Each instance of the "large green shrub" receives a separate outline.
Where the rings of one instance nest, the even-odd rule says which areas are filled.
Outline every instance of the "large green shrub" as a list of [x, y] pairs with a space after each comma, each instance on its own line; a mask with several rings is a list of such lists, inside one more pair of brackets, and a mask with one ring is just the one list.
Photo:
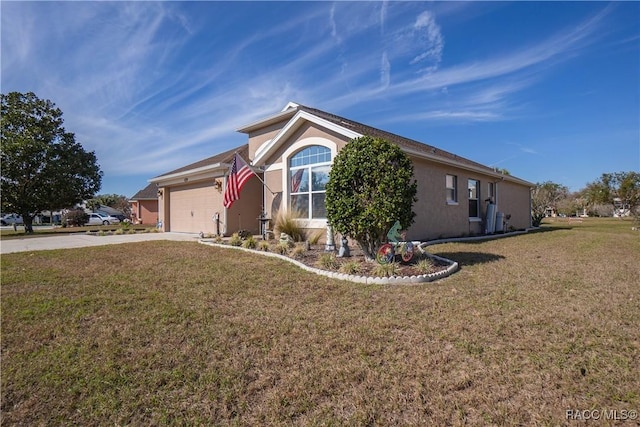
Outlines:
[[398, 146], [383, 139], [364, 136], [352, 140], [341, 150], [334, 160], [326, 188], [326, 204], [328, 221], [336, 231], [356, 240], [369, 260], [374, 259], [376, 251], [385, 240], [387, 232], [396, 221], [400, 221], [401, 227], [406, 229], [413, 223], [415, 214], [412, 210], [412, 204], [416, 201], [417, 183], [413, 176], [413, 166], [411, 161]]

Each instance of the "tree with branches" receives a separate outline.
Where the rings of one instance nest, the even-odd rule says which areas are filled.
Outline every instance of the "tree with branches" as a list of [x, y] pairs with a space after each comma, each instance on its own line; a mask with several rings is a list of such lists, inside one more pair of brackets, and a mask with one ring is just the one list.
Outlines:
[[0, 152], [2, 171], [1, 177], [2, 211], [17, 213], [23, 216], [26, 233], [32, 233], [33, 218], [43, 210], [57, 210], [71, 207], [84, 200], [92, 197], [100, 189], [102, 174], [94, 152], [88, 152], [76, 141], [73, 133], [67, 132], [63, 126], [62, 111], [49, 100], [41, 100], [32, 92], [26, 93], [13, 92], [0, 95], [1, 107], [0, 125], [1, 129], [1, 147]]

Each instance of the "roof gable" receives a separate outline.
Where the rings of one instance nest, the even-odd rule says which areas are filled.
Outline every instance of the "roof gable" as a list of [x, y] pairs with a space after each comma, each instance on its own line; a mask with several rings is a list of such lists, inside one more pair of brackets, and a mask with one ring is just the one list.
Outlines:
[[217, 170], [225, 171], [229, 168], [234, 155], [236, 153], [247, 160], [248, 154], [248, 144], [243, 145], [205, 159], [198, 161], [158, 176], [149, 180], [150, 182], [155, 183], [181, 177], [187, 177], [196, 174], [215, 172]]
[[314, 123], [322, 127], [333, 131], [350, 139], [362, 136], [361, 134], [320, 117], [303, 110], [298, 107], [298, 110], [285, 126], [277, 133], [275, 137], [261, 145], [256, 151], [255, 157], [253, 160], [253, 166], [262, 166], [266, 159], [282, 145], [303, 123], [308, 122]]
[[128, 200], [138, 200], [153, 199], [157, 199], [157, 186], [153, 183], [149, 183], [145, 188], [140, 190], [133, 196]]

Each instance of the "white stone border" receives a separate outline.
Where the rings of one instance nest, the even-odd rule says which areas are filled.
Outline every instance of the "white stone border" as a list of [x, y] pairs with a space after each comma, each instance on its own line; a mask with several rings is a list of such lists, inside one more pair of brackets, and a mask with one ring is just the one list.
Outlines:
[[[434, 273], [412, 276], [373, 277], [354, 275], [314, 268], [289, 257], [271, 252], [261, 251], [253, 249], [249, 249], [239, 246], [232, 246], [228, 244], [221, 244], [206, 240], [200, 239], [199, 243], [210, 246], [217, 247], [235, 249], [266, 256], [278, 258], [289, 262], [297, 266], [306, 271], [331, 278], [365, 284], [381, 284], [385, 285], [390, 284], [414, 284], [431, 282], [437, 280], [447, 277], [459, 270], [458, 262], [425, 252], [429, 257], [450, 265], [445, 269]], [[475, 237], [443, 239], [435, 240], [422, 243], [418, 242], [413, 242], [422, 249], [427, 246], [444, 243], [453, 242], [459, 242], [479, 240], [489, 240], [523, 234], [527, 233], [533, 229], [496, 235], [491, 235]]]

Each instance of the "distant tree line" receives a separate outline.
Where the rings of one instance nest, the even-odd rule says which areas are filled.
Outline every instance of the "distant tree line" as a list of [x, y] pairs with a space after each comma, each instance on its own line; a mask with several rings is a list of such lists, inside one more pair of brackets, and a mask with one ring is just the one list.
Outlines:
[[640, 217], [640, 172], [625, 172], [603, 173], [600, 178], [587, 184], [583, 189], [571, 193], [566, 186], [549, 181], [538, 183], [532, 191], [532, 220], [534, 226], [538, 226], [544, 217], [551, 212], [561, 215], [572, 216], [585, 214], [591, 216], [611, 216], [615, 215]]

